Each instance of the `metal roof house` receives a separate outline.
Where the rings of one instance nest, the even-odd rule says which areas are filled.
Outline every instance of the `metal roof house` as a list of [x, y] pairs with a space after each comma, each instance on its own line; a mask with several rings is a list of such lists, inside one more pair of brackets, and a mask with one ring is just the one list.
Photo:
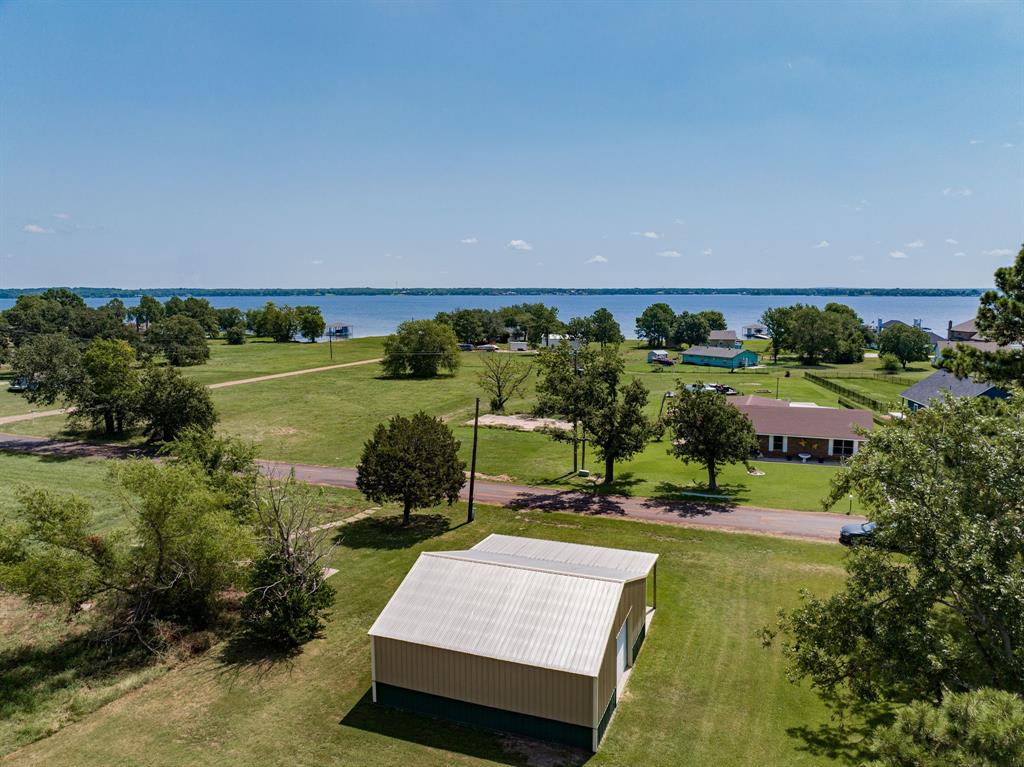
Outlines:
[[912, 411], [927, 407], [932, 399], [940, 398], [947, 393], [955, 397], [985, 397], [1003, 400], [1009, 396], [1008, 392], [988, 382], [977, 382], [969, 378], [958, 378], [948, 370], [939, 370], [900, 393], [908, 408]]
[[656, 602], [656, 554], [493, 534], [469, 550], [422, 553], [370, 629], [373, 702], [479, 727], [555, 741], [596, 751], [620, 696], [628, 669], [634, 665], [654, 609], [647, 609], [648, 581], [653, 573], [652, 594]]
[[707, 346], [722, 348], [741, 348], [742, 345], [737, 336], [735, 330], [711, 330], [708, 337]]
[[723, 348], [708, 346], [694, 346], [682, 352], [682, 363], [730, 368], [743, 368], [758, 365], [758, 355], [749, 349]]

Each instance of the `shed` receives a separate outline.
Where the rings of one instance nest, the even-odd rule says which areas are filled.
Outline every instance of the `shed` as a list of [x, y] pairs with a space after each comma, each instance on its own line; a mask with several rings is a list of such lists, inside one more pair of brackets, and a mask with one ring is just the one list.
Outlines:
[[682, 361], [687, 364], [703, 365], [735, 369], [749, 367], [756, 365], [758, 361], [758, 355], [749, 349], [723, 348], [708, 346], [693, 346], [682, 353]]
[[524, 340], [512, 340], [510, 339], [508, 343], [508, 350], [511, 352], [521, 352], [528, 351], [528, 343]]
[[647, 359], [648, 364], [658, 359], [669, 359], [669, 353], [665, 350], [652, 350], [648, 352]]
[[469, 550], [422, 553], [370, 629], [373, 702], [488, 729], [550, 740], [596, 751], [622, 692], [628, 669], [635, 663], [654, 611], [647, 607], [648, 579], [653, 575], [651, 604], [656, 604], [656, 554], [503, 535], [491, 535]]

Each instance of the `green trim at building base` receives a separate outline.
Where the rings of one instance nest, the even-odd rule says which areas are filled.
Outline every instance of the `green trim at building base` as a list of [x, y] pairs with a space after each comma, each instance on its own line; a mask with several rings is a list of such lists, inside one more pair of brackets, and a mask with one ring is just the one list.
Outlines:
[[376, 686], [377, 703], [419, 714], [452, 721], [461, 724], [494, 731], [515, 734], [559, 743], [592, 751], [593, 733], [592, 728], [462, 701], [378, 682]]

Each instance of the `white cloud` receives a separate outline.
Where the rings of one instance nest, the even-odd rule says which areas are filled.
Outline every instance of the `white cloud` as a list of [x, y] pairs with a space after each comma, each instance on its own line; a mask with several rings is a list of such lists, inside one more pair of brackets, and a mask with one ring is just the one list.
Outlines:
[[973, 190], [965, 187], [958, 188], [946, 187], [942, 192], [944, 196], [952, 196], [967, 197], [973, 195]]
[[513, 239], [507, 245], [507, 247], [513, 249], [521, 251], [533, 251], [533, 245], [525, 240], [519, 239]]
[[606, 257], [599, 255], [595, 255], [595, 256], [587, 260], [586, 263], [606, 263], [609, 261]]
[[35, 224], [28, 224], [23, 227], [23, 231], [27, 233], [38, 234], [44, 234], [51, 233], [51, 230], [42, 227]]
[[664, 258], [679, 258], [683, 255], [679, 251], [673, 250], [664, 250], [656, 253], [657, 256]]
[[969, 145], [976, 145], [983, 144], [985, 140], [979, 139], [970, 139], [969, 141]]
[[711, 256], [713, 255], [713, 251], [711, 248], [707, 248], [701, 251], [702, 255], [707, 256]]
[[922, 248], [926, 245], [922, 240], [918, 239], [913, 241], [906, 244], [905, 247], [911, 249], [917, 249]]
[[473, 244], [477, 244], [479, 241], [477, 237], [468, 237], [460, 240], [460, 243], [469, 245]]
[[890, 257], [896, 259], [903, 259], [907, 258], [907, 253], [900, 251], [890, 251], [889, 254]]
[[955, 257], [963, 257], [967, 255], [965, 252], [961, 251], [953, 253], [954, 258]]
[[830, 247], [830, 242], [826, 240], [822, 240], [812, 247], [815, 249], [822, 249]]
[[674, 223], [678, 225], [685, 225], [685, 220], [677, 217], [678, 218], [674, 218]]
[[982, 254], [986, 256], [995, 257], [1007, 257], [1013, 255], [1013, 251], [1011, 249], [1003, 248], [994, 249], [983, 251]]
[[944, 243], [951, 245], [958, 245], [959, 243], [960, 242], [955, 239], [951, 238], [946, 238]]
[[1009, 149], [1015, 148], [1015, 144], [1014, 144], [1010, 142], [1006, 142], [1002, 144], [1002, 148]]
[[70, 214], [63, 212], [52, 213], [53, 218], [64, 220], [70, 219]]
[[312, 265], [321, 265], [324, 263], [322, 259], [315, 259], [311, 261]]
[[658, 239], [662, 236], [658, 233], [653, 231], [644, 231], [642, 232], [631, 232], [635, 236], [640, 236], [649, 239]]

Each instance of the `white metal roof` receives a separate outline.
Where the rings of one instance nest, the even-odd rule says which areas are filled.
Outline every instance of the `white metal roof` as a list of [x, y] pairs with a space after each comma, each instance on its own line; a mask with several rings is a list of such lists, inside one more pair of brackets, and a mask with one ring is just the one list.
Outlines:
[[431, 552], [431, 556], [440, 556], [523, 569], [535, 570], [578, 577], [592, 578], [623, 583], [645, 577], [647, 573], [639, 571], [634, 572], [604, 567], [555, 561], [546, 559], [520, 556], [490, 551], [473, 549], [468, 551], [453, 551]]
[[586, 565], [620, 572], [629, 580], [646, 575], [656, 563], [658, 556], [652, 553], [522, 537], [492, 534], [474, 546], [472, 550], [476, 552], [485, 551], [568, 564]]
[[598, 674], [623, 588], [623, 582], [458, 558], [446, 552], [421, 555], [370, 629], [371, 635], [594, 677]]

